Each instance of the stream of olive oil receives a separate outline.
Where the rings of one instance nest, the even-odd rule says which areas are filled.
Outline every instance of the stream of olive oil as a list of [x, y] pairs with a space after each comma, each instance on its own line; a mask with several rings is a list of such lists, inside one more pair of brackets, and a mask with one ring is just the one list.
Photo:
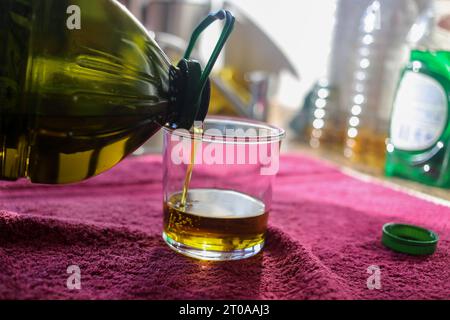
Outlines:
[[190, 183], [195, 163], [196, 149], [197, 143], [201, 143], [201, 139], [197, 141], [196, 136], [197, 136], [201, 137], [203, 133], [203, 129], [202, 125], [198, 126], [194, 124], [193, 129], [193, 137], [191, 145], [190, 162], [188, 166], [183, 186], [182, 193], [180, 201], [180, 207], [181, 209], [185, 209], [186, 205], [189, 188]]

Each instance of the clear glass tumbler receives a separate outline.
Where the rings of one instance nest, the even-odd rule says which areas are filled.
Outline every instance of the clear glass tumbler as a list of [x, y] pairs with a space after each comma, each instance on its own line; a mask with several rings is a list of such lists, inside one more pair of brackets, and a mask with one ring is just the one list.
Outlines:
[[272, 184], [279, 167], [279, 153], [281, 141], [285, 134], [284, 130], [260, 122], [224, 117], [209, 117], [204, 123], [195, 125], [197, 129], [190, 131], [164, 129], [164, 175], [163, 179], [164, 197], [164, 227], [163, 238], [171, 248], [183, 254], [196, 258], [207, 260], [233, 260], [246, 258], [255, 255], [263, 248], [272, 198]]

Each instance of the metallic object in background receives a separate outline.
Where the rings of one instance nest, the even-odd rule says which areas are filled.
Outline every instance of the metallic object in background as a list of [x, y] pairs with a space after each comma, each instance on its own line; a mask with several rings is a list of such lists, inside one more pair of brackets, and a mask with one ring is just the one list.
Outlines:
[[[211, 112], [232, 114], [264, 121], [267, 120], [270, 99], [269, 95], [270, 87], [274, 85], [281, 70], [287, 70], [296, 75], [295, 69], [282, 52], [265, 33], [238, 8], [228, 3], [223, 6], [237, 15], [237, 20], [235, 26], [235, 31], [228, 41], [232, 44], [225, 47], [224, 58], [224, 72], [217, 72], [210, 77], [213, 89], [213, 102], [211, 106]], [[155, 38], [162, 48], [173, 59], [180, 57], [186, 46], [190, 36], [186, 31], [193, 29], [199, 19], [211, 10], [211, 1], [207, 0], [133, 0], [143, 2], [143, 17], [144, 25], [155, 33]], [[227, 74], [232, 70], [234, 76], [230, 77], [222, 75]], [[233, 82], [237, 78], [241, 81]]]
[[250, 105], [250, 117], [257, 119], [267, 120], [268, 114], [268, 109], [269, 103], [268, 99], [270, 79], [268, 74], [266, 72], [259, 71], [255, 72], [248, 73], [246, 78], [250, 84], [250, 90], [252, 99]]
[[[279, 73], [284, 69], [297, 76], [295, 69], [284, 54], [260, 27], [256, 24], [241, 10], [233, 4], [226, 2], [224, 7], [233, 12], [236, 17], [235, 31], [229, 40], [229, 44], [225, 47], [224, 58], [224, 65], [226, 69], [232, 70], [233, 76], [224, 76], [221, 72], [211, 75], [211, 81], [213, 85], [212, 97], [221, 96], [220, 102], [227, 104], [222, 109], [233, 109], [237, 115], [256, 119], [262, 121], [266, 121], [269, 113], [271, 88], [276, 85]], [[243, 94], [239, 87], [245, 88], [247, 92]], [[213, 110], [217, 106], [212, 106]]]
[[[256, 71], [250, 72], [244, 75], [245, 87], [240, 84], [230, 83], [233, 77], [223, 76], [230, 73], [230, 69], [227, 68], [211, 76], [211, 83], [213, 87], [213, 92], [217, 92], [212, 100], [211, 113], [223, 113], [256, 119], [262, 121], [266, 121], [268, 115], [270, 74], [262, 71]], [[154, 36], [161, 47], [171, 58], [175, 60], [182, 55], [186, 44], [184, 40], [171, 34], [159, 32]], [[222, 97], [216, 97], [219, 93]]]
[[276, 44], [272, 40], [269, 36], [238, 7], [226, 1], [224, 8], [233, 12], [236, 18], [235, 30], [233, 34], [230, 38], [225, 49], [224, 58], [224, 62], [225, 66], [234, 68], [243, 74], [258, 70], [276, 76], [281, 70], [285, 70], [297, 76], [296, 70], [289, 60]]
[[262, 121], [267, 121], [269, 102], [269, 92], [270, 76], [268, 73], [261, 71], [256, 71], [254, 72], [250, 72], [245, 75], [245, 80], [249, 88], [248, 94], [242, 94], [242, 90], [236, 90], [235, 85], [230, 83], [231, 77], [223, 77], [220, 73], [212, 76], [211, 81], [215, 88], [225, 99], [232, 107], [236, 114], [245, 117], [256, 119]]
[[[145, 22], [146, 27], [155, 34], [155, 38], [166, 53], [174, 60], [181, 58], [189, 40], [190, 35], [186, 33], [186, 30], [192, 29], [196, 26], [197, 16], [202, 16], [211, 9], [211, 1], [207, 0], [150, 0], [144, 8]], [[229, 99], [239, 101], [236, 95], [232, 95]], [[201, 60], [198, 52], [192, 54]], [[213, 87], [216, 88], [215, 80], [212, 78]], [[217, 114], [217, 108], [211, 112]]]

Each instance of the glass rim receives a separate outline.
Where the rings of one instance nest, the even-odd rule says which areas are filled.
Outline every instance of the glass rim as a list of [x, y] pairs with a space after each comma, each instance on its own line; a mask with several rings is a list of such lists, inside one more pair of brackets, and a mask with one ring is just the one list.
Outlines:
[[258, 134], [255, 136], [227, 136], [223, 134], [219, 135], [211, 133], [211, 131], [207, 129], [201, 134], [195, 133], [190, 130], [173, 129], [168, 127], [163, 127], [164, 132], [184, 138], [192, 140], [198, 140], [204, 142], [235, 144], [259, 144], [279, 142], [284, 139], [286, 134], [285, 130], [270, 124], [251, 119], [233, 117], [223, 116], [209, 116], [204, 121], [205, 124], [211, 123], [231, 125], [235, 125], [239, 129], [239, 125], [250, 128], [255, 129]]

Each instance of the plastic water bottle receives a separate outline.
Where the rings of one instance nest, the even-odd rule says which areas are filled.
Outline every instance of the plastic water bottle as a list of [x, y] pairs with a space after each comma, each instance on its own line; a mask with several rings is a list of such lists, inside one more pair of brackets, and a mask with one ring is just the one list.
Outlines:
[[353, 48], [349, 48], [350, 53], [348, 59], [350, 64], [346, 73], [347, 78], [340, 80], [344, 83], [341, 93], [341, 103], [346, 111], [347, 123], [344, 151], [344, 155], [353, 162], [362, 163], [371, 167], [382, 168], [384, 164], [389, 122], [395, 91], [404, 64], [407, 60], [407, 36], [417, 14], [416, 2], [411, 0], [368, 0], [359, 2], [365, 4], [359, 21]]

